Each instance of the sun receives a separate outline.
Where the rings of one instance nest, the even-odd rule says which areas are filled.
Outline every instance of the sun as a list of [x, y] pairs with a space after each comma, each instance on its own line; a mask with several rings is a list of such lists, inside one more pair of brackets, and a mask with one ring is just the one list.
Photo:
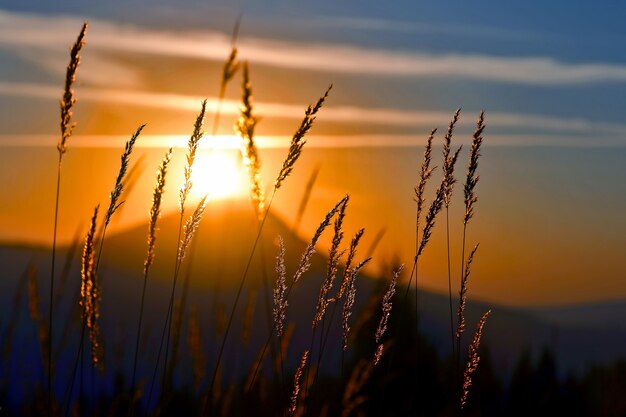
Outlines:
[[244, 195], [246, 191], [246, 179], [238, 159], [238, 153], [233, 150], [216, 149], [211, 151], [203, 148], [197, 155], [192, 170], [192, 193], [197, 197], [201, 197], [208, 194], [209, 199], [224, 199]]

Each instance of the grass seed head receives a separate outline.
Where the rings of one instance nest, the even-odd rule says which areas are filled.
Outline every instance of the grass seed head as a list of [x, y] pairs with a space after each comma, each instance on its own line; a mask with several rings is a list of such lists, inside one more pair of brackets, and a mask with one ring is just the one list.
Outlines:
[[472, 375], [478, 368], [480, 357], [478, 352], [485, 324], [492, 311], [488, 310], [482, 317], [478, 323], [474, 337], [468, 349], [468, 361], [464, 373], [462, 393], [460, 401], [460, 408], [463, 409], [466, 404], [469, 393], [469, 390], [472, 384]]
[[147, 275], [149, 269], [154, 259], [155, 254], [154, 251], [156, 243], [157, 222], [161, 212], [161, 206], [165, 185], [166, 176], [168, 167], [171, 160], [172, 148], [169, 148], [164, 157], [157, 171], [156, 182], [153, 193], [152, 204], [149, 214], [148, 248], [146, 259], [144, 263], [144, 275]]
[[328, 88], [325, 93], [317, 102], [314, 106], [309, 105], [305, 112], [305, 115], [303, 120], [293, 136], [290, 145], [287, 156], [284, 161], [281, 169], [275, 181], [274, 185], [275, 189], [279, 189], [281, 186], [283, 181], [290, 175], [297, 160], [301, 154], [303, 147], [306, 142], [305, 136], [312, 126], [318, 112], [323, 105], [332, 87], [332, 83]]
[[77, 100], [73, 88], [76, 77], [76, 73], [81, 60], [80, 52], [85, 43], [85, 38], [88, 25], [85, 21], [77, 38], [70, 51], [70, 61], [67, 68], [66, 73], [64, 91], [60, 103], [60, 111], [61, 119], [60, 123], [61, 133], [61, 138], [57, 145], [57, 149], [61, 157], [67, 150], [67, 141], [71, 136], [76, 125], [72, 118], [73, 114], [72, 109]]
[[323, 220], [318, 227], [303, 255], [294, 275], [293, 282], [295, 284], [309, 268], [311, 258], [315, 252], [315, 247], [324, 230], [328, 227], [334, 215], [349, 197], [347, 194], [328, 212]]
[[467, 299], [467, 286], [470, 274], [470, 268], [473, 261], [474, 256], [477, 250], [479, 245], [477, 243], [466, 261], [463, 277], [461, 284], [459, 299], [460, 300], [459, 305], [457, 312], [458, 318], [458, 326], [456, 334], [457, 339], [461, 339], [460, 338], [465, 329], [465, 315], [464, 315]]
[[346, 292], [346, 297], [344, 301], [342, 312], [342, 349], [345, 351], [348, 345], [348, 337], [350, 329], [349, 321], [355, 301], [356, 293], [356, 278], [359, 272], [372, 258], [367, 258], [359, 263], [359, 264], [350, 270], [348, 284]]
[[480, 154], [480, 150], [483, 140], [482, 134], [484, 130], [485, 126], [484, 122], [485, 112], [481, 111], [473, 136], [470, 151], [470, 157], [464, 190], [465, 211], [464, 220], [464, 224], [467, 224], [473, 216], [474, 208], [474, 204], [479, 200], [475, 193], [475, 189], [479, 179], [479, 175], [477, 175], [478, 161]]
[[459, 108], [455, 113], [444, 138], [443, 153], [443, 171], [444, 193], [444, 203], [446, 207], [449, 207], [451, 201], [454, 184], [456, 183], [456, 179], [454, 176], [454, 168], [462, 147], [460, 147], [451, 155], [451, 142], [454, 128], [459, 118], [460, 110]]
[[120, 201], [120, 199], [124, 190], [124, 181], [130, 162], [130, 156], [133, 150], [136, 141], [146, 124], [140, 126], [126, 143], [124, 152], [121, 157], [120, 167], [114, 188], [110, 195], [110, 203], [104, 220], [105, 227], [108, 226], [113, 215], [124, 202], [125, 201]]
[[427, 140], [427, 143], [424, 150], [424, 156], [420, 171], [419, 180], [418, 185], [414, 188], [415, 196], [415, 200], [417, 204], [417, 222], [416, 227], [419, 227], [419, 219], [424, 206], [425, 197], [424, 197], [426, 185], [436, 167], [431, 168], [430, 166], [432, 159], [432, 145], [435, 133], [436, 133], [437, 129], [433, 129], [430, 134]]
[[375, 340], [377, 344], [380, 344], [383, 337], [386, 331], [389, 318], [393, 307], [392, 303], [393, 297], [396, 291], [396, 286], [399, 276], [404, 268], [402, 264], [394, 273], [388, 289], [383, 298], [381, 307], [382, 311], [381, 318], [378, 325], [375, 335]]
[[254, 130], [259, 119], [253, 115], [252, 94], [252, 88], [250, 80], [247, 62], [244, 62], [243, 67], [242, 98], [240, 116], [237, 122], [236, 128], [241, 140], [241, 151], [243, 163], [246, 168], [249, 179], [251, 196], [258, 218], [262, 218], [265, 205], [265, 195], [264, 186], [260, 175], [261, 163], [257, 147], [254, 140]]
[[279, 235], [279, 253], [276, 260], [276, 266], [277, 278], [275, 287], [273, 291], [273, 297], [274, 305], [273, 310], [274, 324], [276, 328], [276, 332], [279, 337], [283, 335], [284, 322], [286, 315], [286, 309], [288, 305], [286, 294], [287, 289], [286, 282], [285, 251], [285, 247], [283, 239]]
[[192, 176], [192, 169], [200, 140], [204, 134], [203, 127], [206, 109], [207, 100], [204, 100], [201, 105], [201, 110], [196, 119], [193, 132], [188, 141], [188, 149], [186, 159], [186, 164], [184, 170], [184, 182], [179, 192], [179, 207], [181, 214], [184, 214], [186, 200], [192, 187], [191, 174]]
[[300, 385], [304, 369], [306, 365], [308, 359], [309, 351], [305, 350], [301, 358], [300, 363], [295, 375], [294, 380], [294, 386], [291, 397], [291, 403], [288, 412], [289, 416], [294, 416], [298, 407], [298, 398], [300, 393], [301, 387]]

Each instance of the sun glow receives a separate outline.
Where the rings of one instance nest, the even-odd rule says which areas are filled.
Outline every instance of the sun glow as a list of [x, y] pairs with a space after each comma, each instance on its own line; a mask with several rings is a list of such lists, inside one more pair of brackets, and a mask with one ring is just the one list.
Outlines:
[[243, 169], [238, 159], [238, 152], [218, 149], [211, 151], [203, 149], [198, 152], [192, 171], [192, 192], [197, 198], [208, 194], [210, 199], [224, 199], [244, 195], [246, 191], [246, 179], [244, 175]]

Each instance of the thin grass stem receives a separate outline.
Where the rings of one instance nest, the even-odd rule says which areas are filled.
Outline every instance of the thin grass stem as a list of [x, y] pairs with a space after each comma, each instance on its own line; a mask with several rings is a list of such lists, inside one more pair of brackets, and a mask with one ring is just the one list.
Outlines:
[[[238, 304], [252, 261], [255, 252], [261, 236], [263, 227], [266, 221], [273, 201], [278, 188], [274, 187], [263, 216], [254, 241], [253, 246], [241, 279], [231, 311], [228, 322], [219, 350], [218, 355], [212, 376], [209, 388], [209, 392], [212, 392], [216, 381], [224, 350]], [[265, 347], [262, 352], [265, 353]]]

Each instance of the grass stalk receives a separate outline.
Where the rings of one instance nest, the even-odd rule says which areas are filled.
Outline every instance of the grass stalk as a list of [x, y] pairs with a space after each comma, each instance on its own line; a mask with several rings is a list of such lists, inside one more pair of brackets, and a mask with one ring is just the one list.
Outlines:
[[[94, 291], [91, 309], [87, 309], [82, 313], [87, 315], [87, 317], [83, 317], [83, 328], [86, 324], [86, 319], [90, 319], [88, 326], [90, 339], [92, 350], [92, 363], [94, 367], [98, 364], [97, 342], [98, 332], [98, 320], [99, 316], [98, 307], [100, 296], [99, 285], [97, 282], [98, 270], [101, 258], [108, 225], [109, 225], [112, 217], [123, 203], [120, 199], [124, 191], [124, 182], [125, 176], [128, 170], [130, 158], [134, 145], [145, 125], [141, 125], [134, 133], [126, 144], [125, 149], [121, 157], [120, 167], [113, 190], [110, 195], [110, 202], [104, 219], [102, 232], [99, 243], [99, 247], [96, 255], [92, 254], [91, 266], [89, 271], [83, 273], [83, 280], [88, 279], [92, 281], [92, 291]], [[83, 392], [82, 365], [82, 352], [78, 352], [76, 360], [77, 365], [80, 360], [81, 368], [80, 391]], [[95, 246], [95, 229], [90, 229], [91, 241], [90, 245]], [[84, 350], [84, 329], [82, 330], [79, 351]], [[92, 228], [95, 228], [97, 213], [97, 208], [92, 219]], [[75, 374], [72, 378], [71, 385], [73, 385]], [[76, 366], [74, 366], [74, 374], [76, 371]], [[92, 314], [92, 318], [88, 317]]]
[[324, 336], [318, 355], [318, 365], [314, 379], [313, 386], [318, 379], [320, 366], [332, 326], [337, 305], [345, 294], [344, 307], [342, 313], [342, 347], [341, 351], [342, 363], [344, 354], [347, 347], [347, 343], [349, 328], [349, 318], [352, 313], [352, 308], [354, 304], [356, 292], [355, 280], [357, 275], [360, 271], [372, 258], [367, 258], [359, 263], [353, 268], [351, 268], [351, 263], [358, 243], [365, 229], [361, 229], [354, 238], [352, 242], [348, 258], [344, 272], [344, 278], [340, 289], [334, 300], [331, 312], [329, 325], [324, 334], [324, 329], [325, 317], [322, 323], [322, 332]]
[[217, 108], [214, 117], [212, 132], [212, 136], [216, 136], [219, 126], [223, 102], [228, 84], [234, 77], [239, 67], [239, 64], [237, 60], [238, 52], [236, 45], [241, 22], [241, 15], [239, 15], [235, 22], [231, 39], [231, 51], [223, 65], [222, 76], [219, 90]]
[[454, 185], [456, 182], [454, 175], [454, 168], [462, 147], [459, 147], [452, 155], [451, 150], [451, 144], [453, 132], [460, 115], [460, 108], [455, 113], [444, 137], [443, 152], [443, 172], [444, 194], [444, 202], [446, 214], [446, 240], [447, 266], [449, 297], [450, 329], [451, 347], [452, 354], [454, 357], [455, 347], [454, 320], [454, 315], [452, 297], [451, 270], [450, 239], [449, 212], [449, 207], [451, 202]]
[[317, 114], [323, 105], [332, 87], [332, 84], [314, 106], [310, 106], [306, 109], [304, 118], [292, 138], [288, 153], [284, 161], [280, 171], [275, 181], [271, 195], [266, 207], [255, 239], [242, 276], [239, 285], [224, 335], [221, 342], [216, 362], [210, 384], [209, 392], [212, 392], [217, 376], [224, 350], [233, 320], [244, 285], [266, 220], [277, 191], [292, 172], [295, 164], [302, 152], [303, 147], [306, 142], [305, 136], [313, 125]]
[[136, 378], [141, 334], [143, 322], [146, 289], [150, 268], [154, 260], [154, 252], [156, 241], [157, 222], [161, 212], [161, 204], [165, 186], [165, 182], [168, 166], [170, 162], [172, 153], [171, 147], [165, 155], [157, 172], [157, 179], [153, 194], [153, 203], [150, 212], [147, 254], [143, 270], [143, 281], [136, 337], [131, 384], [131, 403], [129, 409], [129, 416], [134, 415], [134, 406], [137, 396], [135, 391], [136, 387]]
[[[291, 281], [282, 298], [282, 303], [286, 308], [288, 299], [294, 286], [309, 268], [311, 258], [315, 252], [315, 247], [324, 230], [328, 227], [333, 217], [343, 203], [347, 200], [348, 196], [346, 195], [328, 212], [323, 220], [318, 227], [303, 255]], [[272, 328], [257, 361], [251, 378], [245, 390], [245, 394], [249, 393], [255, 382], [264, 358], [266, 350], [270, 343], [275, 331], [282, 322], [278, 320], [274, 320]]]
[[[234, 77], [240, 65], [237, 59], [238, 55], [238, 51], [236, 47], [236, 43], [239, 31], [241, 20], [241, 14], [237, 19], [235, 23], [231, 40], [231, 51], [225, 62], [224, 62], [218, 95], [218, 99], [216, 111], [214, 115], [213, 124], [211, 134], [214, 138], [216, 136], [219, 128], [222, 110], [223, 102], [228, 84]], [[193, 243], [190, 252], [188, 271], [185, 278], [185, 287], [187, 287], [194, 261], [196, 249], [196, 245]], [[181, 304], [181, 317], [184, 315], [185, 303]]]
[[206, 205], [207, 196], [204, 196], [193, 213], [185, 224], [183, 230], [182, 238], [179, 240], [172, 287], [170, 298], [168, 313], [168, 318], [165, 322], [168, 324], [167, 339], [165, 346], [164, 372], [163, 379], [163, 389], [161, 393], [162, 398], [166, 388], [171, 388], [175, 358], [174, 355], [171, 360], [172, 362], [168, 369], [168, 355], [172, 330], [174, 304], [174, 300], [177, 281], [182, 264], [187, 251], [202, 218]]
[[[171, 330], [171, 323], [173, 312], [175, 293], [177, 282], [179, 266], [178, 261], [178, 254], [180, 251], [180, 243], [182, 239], [183, 219], [183, 211], [181, 211], [179, 218], [178, 236], [177, 240], [178, 242], [176, 251], [177, 255], [174, 267], [172, 283], [172, 287], [168, 303], [168, 308], [160, 342], [159, 354], [161, 351], [161, 347], [165, 345], [164, 365], [164, 369], [161, 388], [161, 398], [163, 398], [166, 385], [166, 373], [169, 351], [169, 345]], [[158, 355], [156, 360], [155, 373], [158, 368], [158, 366], [160, 355]], [[167, 340], [165, 338], [167, 334]]]
[[[420, 247], [419, 230], [421, 214], [425, 200], [424, 194], [427, 183], [436, 167], [430, 167], [432, 159], [432, 143], [437, 129], [433, 129], [428, 137], [426, 145], [424, 149], [424, 156], [420, 170], [418, 183], [414, 190], [415, 194], [416, 209], [415, 222], [415, 252], [413, 262], [412, 269], [409, 275], [409, 280], [405, 294], [405, 299], [407, 297], [413, 278], [417, 271], [417, 264]], [[417, 277], [414, 278], [417, 282]]]
[[307, 182], [302, 196], [299, 204], [295, 220], [292, 229], [292, 235], [297, 236], [301, 222], [309, 202], [313, 189], [318, 177], [321, 166], [317, 164], [311, 173]]
[[[468, 166], [464, 188], [464, 194], [465, 212], [463, 222], [461, 261], [461, 267], [460, 284], [462, 287], [465, 274], [465, 253], [467, 230], [467, 226], [474, 213], [474, 204], [479, 200], [475, 193], [475, 189], [480, 177], [476, 172], [478, 167], [478, 160], [480, 155], [480, 151], [483, 140], [483, 134], [485, 127], [484, 119], [485, 117], [485, 112], [481, 110], [472, 139]], [[457, 364], [456, 375], [460, 378], [460, 371], [461, 355], [460, 353], [461, 339], [460, 335], [457, 339]]]
[[[237, 60], [238, 55], [238, 51], [236, 47], [236, 43], [240, 26], [241, 16], [239, 16], [235, 23], [231, 40], [231, 51], [225, 62], [224, 62], [218, 95], [218, 99], [216, 111], [214, 115], [211, 136], [215, 137], [218, 133], [221, 117], [223, 103], [227, 87], [229, 83], [234, 77], [240, 66]], [[183, 317], [186, 306], [186, 292], [194, 262], [196, 250], [196, 242], [191, 245], [187, 272], [185, 276], [183, 299], [181, 306], [181, 317]], [[213, 148], [210, 148], [209, 154], [213, 153]], [[177, 333], [181, 330], [177, 328]]]
[[55, 204], [54, 219], [51, 267], [49, 309], [48, 316], [49, 320], [48, 331], [49, 338], [48, 355], [47, 383], [48, 403], [48, 416], [52, 417], [52, 387], [53, 375], [52, 358], [51, 354], [52, 350], [53, 322], [54, 293], [55, 273], [57, 235], [58, 219], [61, 180], [62, 162], [62, 153], [59, 152], [57, 167], [57, 176], [56, 187]]
[[72, 118], [72, 109], [76, 101], [73, 89], [77, 70], [80, 63], [80, 52], [85, 43], [85, 37], [87, 28], [87, 24], [85, 21], [77, 38], [70, 51], [70, 60], [66, 72], [64, 93], [60, 102], [61, 123], [60, 121], [61, 138], [57, 145], [58, 154], [54, 217], [50, 283], [48, 338], [47, 395], [47, 404], [48, 416], [52, 417], [52, 399], [53, 395], [52, 390], [53, 374], [52, 351], [53, 328], [54, 310], [53, 312], [56, 259], [57, 236], [62, 166], [62, 160], [63, 156], [67, 150], [67, 141], [71, 136], [76, 125]]
[[451, 342], [451, 352], [454, 357], [455, 351], [454, 323], [453, 314], [452, 290], [451, 279], [451, 265], [450, 242], [450, 237], [449, 214], [449, 209], [450, 208], [446, 207], [446, 242], [447, 264], [449, 299], [450, 322]]
[[82, 367], [84, 347], [85, 331], [95, 325], [98, 313], [97, 310], [97, 300], [98, 296], [94, 258], [95, 235], [99, 206], [95, 206], [94, 213], [91, 219], [91, 225], [86, 237], [81, 262], [80, 304], [82, 308], [81, 313], [81, 332], [79, 345], [73, 369], [71, 380], [65, 396], [67, 405], [66, 414], [69, 413], [69, 402], [71, 398], [76, 377], [77, 370], [80, 362], [81, 368], [81, 394], [82, 392]]
[[459, 406], [461, 412], [462, 412], [466, 404], [469, 393], [470, 386], [472, 385], [472, 375], [478, 368], [480, 357], [478, 353], [483, 332], [487, 320], [491, 314], [491, 310], [487, 310], [481, 318], [477, 326], [474, 337], [468, 349], [468, 361], [464, 373], [462, 391]]
[[[290, 406], [288, 410], [288, 415], [291, 417], [296, 413], [298, 407], [298, 403], [297, 405], [299, 394], [301, 389], [300, 385], [304, 366], [306, 366], [307, 359], [309, 355], [309, 351], [305, 351], [301, 357], [300, 364], [298, 368], [294, 377], [294, 388], [292, 393]], [[304, 383], [306, 387], [308, 382], [305, 376]]]
[[218, 355], [212, 376], [209, 388], [209, 392], [212, 392], [217, 378], [218, 372], [229, 332], [231, 327], [238, 304], [245, 282], [248, 273], [250, 268], [255, 251], [260, 239], [262, 230], [266, 220], [277, 190], [275, 187], [269, 199], [252, 247], [251, 253], [246, 264], [242, 278], [240, 282], [227, 324], [218, 353]]
[[[160, 352], [164, 341], [165, 335], [167, 331], [167, 340], [165, 346], [164, 368], [162, 384], [161, 397], [163, 397], [166, 383], [170, 336], [171, 334], [172, 317], [176, 287], [181, 259], [181, 251], [183, 243], [183, 222], [186, 206], [186, 202], [193, 185], [191, 180], [192, 172], [200, 140], [204, 136], [203, 127], [206, 110], [206, 99], [201, 103], [201, 109], [195, 121], [193, 131], [188, 141], [186, 160], [184, 171], [184, 182], [179, 191], [179, 212], [180, 210], [176, 255], [175, 259], [171, 293], [169, 300], [167, 313], [160, 343]], [[155, 376], [158, 369], [160, 355], [158, 355], [155, 366]], [[153, 378], [150, 394], [151, 397], [154, 382]], [[190, 219], [190, 222], [196, 216], [195, 212]], [[196, 212], [200, 210], [201, 205], [199, 205]], [[205, 199], [201, 201], [204, 203]]]
[[[236, 129], [241, 140], [240, 148], [242, 160], [248, 175], [249, 185], [250, 190], [249, 194], [255, 216], [257, 223], [257, 228], [260, 228], [260, 220], [263, 215], [265, 202], [265, 188], [260, 174], [261, 164], [260, 156], [255, 141], [254, 134], [259, 118], [255, 116], [253, 108], [253, 94], [252, 85], [249, 72], [248, 63], [244, 61], [242, 65], [242, 89], [241, 112], [236, 124]], [[265, 259], [265, 250], [263, 241], [260, 241], [259, 245], [261, 265], [261, 270], [263, 293], [265, 302], [266, 322], [269, 331], [271, 327], [272, 318], [269, 283]], [[272, 359], [276, 359], [274, 342], [271, 346]]]

